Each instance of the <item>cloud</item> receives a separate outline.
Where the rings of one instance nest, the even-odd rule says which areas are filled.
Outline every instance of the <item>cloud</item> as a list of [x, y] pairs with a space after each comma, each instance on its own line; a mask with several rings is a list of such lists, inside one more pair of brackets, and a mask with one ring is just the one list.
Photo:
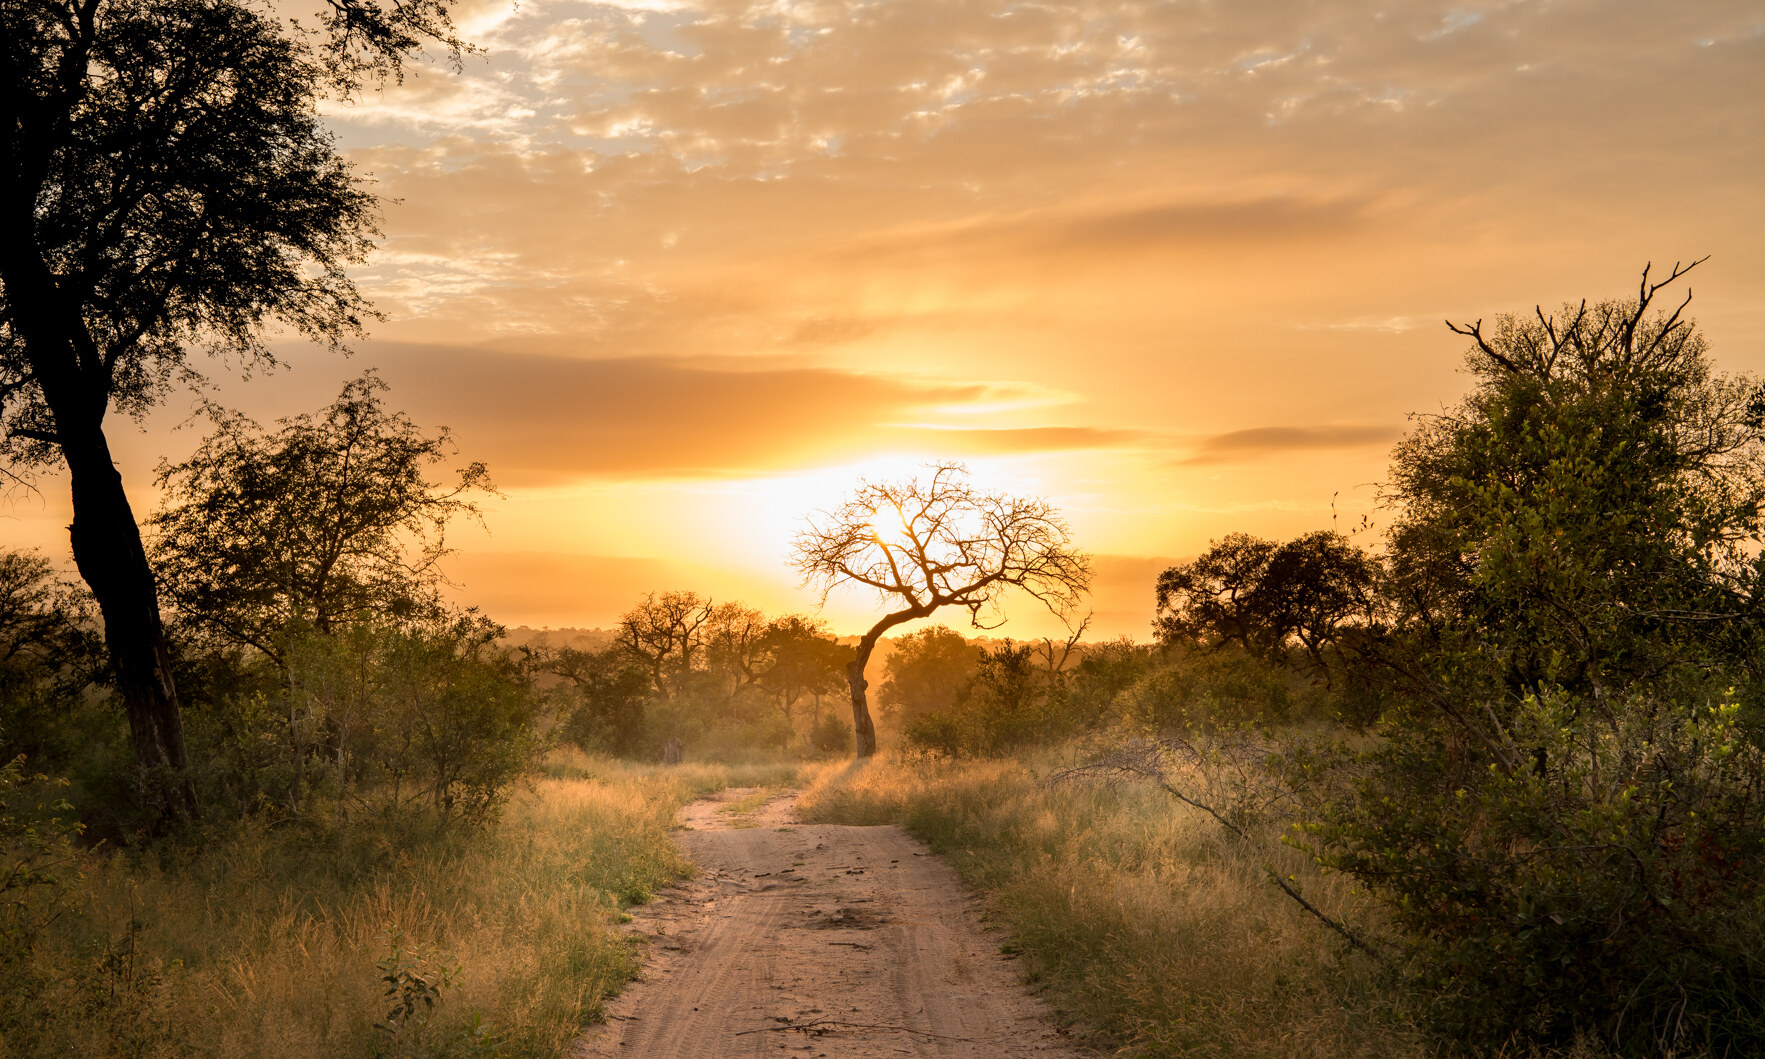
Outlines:
[[1183, 466], [1206, 465], [1249, 461], [1286, 453], [1298, 453], [1386, 444], [1400, 436], [1401, 430], [1395, 427], [1371, 425], [1338, 425], [1336, 426], [1266, 427], [1241, 430], [1206, 437], [1196, 444], [1194, 454], [1178, 463]]
[[445, 423], [455, 431], [465, 458], [486, 460], [499, 484], [536, 485], [587, 477], [682, 477], [744, 474], [841, 462], [882, 448], [950, 457], [1132, 446], [1143, 436], [1135, 432], [1060, 425], [1017, 428], [950, 428], [910, 420], [971, 405], [989, 406], [1023, 397], [1011, 384], [956, 382], [804, 366], [776, 359], [574, 358], [439, 346], [381, 344], [372, 353], [399, 400], [424, 422]]
[[903, 442], [912, 445], [930, 446], [962, 455], [990, 455], [1139, 447], [1153, 440], [1155, 435], [1142, 431], [1077, 427], [1048, 427], [979, 429], [936, 427], [899, 427]]

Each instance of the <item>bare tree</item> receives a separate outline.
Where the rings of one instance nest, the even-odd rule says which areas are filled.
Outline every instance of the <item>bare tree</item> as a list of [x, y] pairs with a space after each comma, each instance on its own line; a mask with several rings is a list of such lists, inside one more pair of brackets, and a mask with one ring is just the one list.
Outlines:
[[929, 475], [899, 482], [862, 482], [838, 509], [810, 517], [795, 541], [793, 565], [809, 584], [820, 585], [824, 600], [833, 587], [849, 584], [871, 588], [886, 605], [901, 604], [881, 618], [861, 637], [855, 658], [847, 665], [858, 758], [875, 754], [877, 737], [867, 704], [865, 668], [879, 638], [891, 627], [930, 615], [946, 606], [966, 608], [975, 629], [995, 628], [1005, 621], [1000, 602], [1009, 587], [1023, 590], [1063, 617], [1075, 607], [1090, 581], [1089, 557], [1072, 547], [1068, 527], [1047, 500], [988, 493], [974, 486], [965, 467], [953, 462], [929, 465]]

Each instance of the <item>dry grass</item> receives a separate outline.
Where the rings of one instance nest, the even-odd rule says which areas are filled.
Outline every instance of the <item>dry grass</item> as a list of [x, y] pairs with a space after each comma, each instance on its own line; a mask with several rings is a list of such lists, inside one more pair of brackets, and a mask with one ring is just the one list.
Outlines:
[[[313, 831], [240, 827], [192, 848], [150, 857], [91, 857], [63, 903], [66, 910], [7, 971], [11, 994], [0, 998], [0, 1056], [368, 1056], [393, 1050], [375, 1025], [389, 1009], [378, 962], [387, 956], [391, 931], [420, 954], [406, 965], [431, 978], [446, 963], [460, 968], [422, 1041], [408, 1033], [395, 1049], [404, 1054], [558, 1056], [636, 969], [636, 955], [616, 929], [622, 908], [690, 870], [667, 837], [681, 803], [722, 786], [789, 782], [791, 767], [773, 764], [685, 766], [666, 770], [565, 753], [551, 759], [533, 789], [511, 803], [500, 825], [486, 832], [438, 833], [412, 822], [375, 821]], [[476, 1015], [490, 1036], [469, 1033]]]
[[1147, 786], [1041, 786], [1030, 767], [1014, 762], [943, 763], [885, 757], [865, 766], [828, 766], [812, 773], [800, 805], [807, 818], [840, 823], [901, 822], [953, 862], [968, 883], [988, 893], [993, 912], [1008, 924], [1032, 980], [1044, 987], [1058, 1011], [1095, 1045], [1127, 1055], [1399, 1057], [1429, 1054], [1424, 1036], [1389, 1002], [1390, 988], [1374, 965], [1309, 917], [1267, 879], [1269, 868], [1292, 875], [1307, 897], [1329, 914], [1364, 923], [1374, 912], [1343, 877], [1321, 877], [1300, 854], [1272, 840], [1234, 840], [1207, 818]]

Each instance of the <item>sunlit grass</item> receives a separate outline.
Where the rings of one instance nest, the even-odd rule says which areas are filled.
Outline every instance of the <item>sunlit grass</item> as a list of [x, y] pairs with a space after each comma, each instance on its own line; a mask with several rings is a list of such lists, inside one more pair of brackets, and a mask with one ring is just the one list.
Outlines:
[[1013, 761], [948, 762], [884, 757], [865, 765], [824, 766], [811, 772], [800, 807], [806, 819], [842, 823], [901, 823], [953, 863], [966, 882], [988, 894], [992, 913], [1004, 921], [1030, 975], [1066, 1020], [1092, 1044], [1127, 1055], [1334, 1056], [1399, 1057], [1428, 1054], [1424, 1039], [1393, 1003], [1392, 985], [1366, 957], [1353, 952], [1267, 881], [1270, 868], [1294, 876], [1307, 897], [1328, 914], [1363, 923], [1374, 911], [1345, 878], [1322, 876], [1298, 853], [1270, 839], [1234, 840], [1209, 819], [1147, 786], [1042, 786], [1030, 767]]
[[400, 933], [417, 972], [433, 976], [443, 965], [458, 965], [456, 984], [444, 991], [435, 1017], [439, 1041], [481, 1017], [499, 1055], [558, 1056], [635, 972], [639, 955], [617, 930], [623, 905], [641, 901], [691, 870], [669, 838], [680, 804], [725, 786], [789, 782], [791, 766], [760, 762], [747, 765], [638, 766], [565, 752], [550, 758], [539, 780], [510, 804], [499, 825], [484, 831], [440, 832], [421, 822], [373, 820], [317, 829], [240, 826], [179, 852], [87, 858], [64, 901], [66, 912], [37, 937], [23, 964], [8, 971], [11, 1032], [0, 1043], [0, 1057], [32, 1055], [233, 1056], [374, 1055], [388, 1007], [381, 967], [392, 932]]

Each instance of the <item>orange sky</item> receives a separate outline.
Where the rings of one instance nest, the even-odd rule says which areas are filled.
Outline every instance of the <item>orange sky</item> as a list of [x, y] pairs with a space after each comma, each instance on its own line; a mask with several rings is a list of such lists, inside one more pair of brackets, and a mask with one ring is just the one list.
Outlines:
[[[489, 533], [461, 528], [453, 570], [463, 595], [510, 624], [607, 625], [645, 589], [690, 588], [779, 611], [812, 605], [781, 565], [796, 521], [864, 473], [902, 473], [928, 457], [965, 458], [984, 484], [1051, 497], [1099, 561], [1098, 631], [1145, 636], [1159, 557], [1191, 556], [1225, 531], [1285, 536], [1365, 514], [1407, 413], [1436, 409], [1462, 392], [1457, 340], [1440, 322], [1630, 292], [1642, 263], [1713, 255], [1695, 274], [1695, 311], [1725, 370], [1765, 369], [1765, 12], [1755, 3], [1558, 0], [1458, 3], [1263, 0], [1064, 4], [922, 0], [759, 4], [473, 0], [461, 24], [486, 51], [456, 76], [439, 63], [380, 95], [325, 108], [340, 141], [386, 197], [383, 248], [357, 279], [388, 317], [349, 361], [295, 349], [291, 369], [243, 384], [217, 369], [221, 398], [263, 419], [318, 407], [363, 366], [376, 365], [418, 421], [454, 427], [466, 458], [486, 460], [506, 496], [487, 505]], [[182, 396], [115, 445], [139, 510], [152, 509], [152, 464], [193, 447]], [[8, 535], [65, 556], [66, 483], [52, 477], [12, 506]], [[854, 631], [872, 608], [837, 597], [825, 614]], [[1022, 606], [1001, 634], [1049, 632], [1049, 622]]]

